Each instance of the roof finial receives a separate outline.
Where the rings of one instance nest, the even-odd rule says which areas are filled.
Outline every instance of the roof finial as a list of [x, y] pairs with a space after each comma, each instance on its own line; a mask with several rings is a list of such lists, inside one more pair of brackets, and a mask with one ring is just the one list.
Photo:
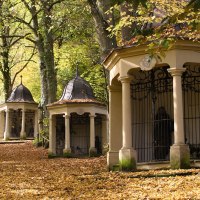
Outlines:
[[20, 76], [21, 80], [21, 86], [22, 84], [22, 78], [23, 76], [22, 75]]
[[76, 77], [79, 76], [78, 63], [77, 61], [76, 68]]

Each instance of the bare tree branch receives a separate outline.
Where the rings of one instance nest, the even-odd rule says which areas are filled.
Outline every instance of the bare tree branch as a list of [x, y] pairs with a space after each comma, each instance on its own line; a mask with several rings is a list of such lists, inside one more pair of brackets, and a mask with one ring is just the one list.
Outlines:
[[30, 61], [33, 61], [31, 60], [35, 54], [35, 48], [34, 48], [30, 57], [28, 58], [30, 59], [24, 60], [26, 62], [22, 68], [16, 72], [11, 83], [12, 87], [18, 74], [20, 73], [26, 68]]

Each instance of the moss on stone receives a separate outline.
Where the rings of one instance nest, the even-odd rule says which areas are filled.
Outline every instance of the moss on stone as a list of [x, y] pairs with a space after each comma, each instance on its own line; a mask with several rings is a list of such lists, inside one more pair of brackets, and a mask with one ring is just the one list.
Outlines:
[[170, 163], [172, 169], [189, 169], [190, 167], [190, 160], [188, 156], [183, 157], [180, 161], [178, 158], [174, 157], [171, 158]]
[[114, 165], [113, 164], [112, 171], [120, 171], [120, 165], [118, 164]]
[[125, 171], [131, 171], [136, 169], [136, 162], [133, 158], [131, 159], [122, 159], [120, 162], [120, 170]]

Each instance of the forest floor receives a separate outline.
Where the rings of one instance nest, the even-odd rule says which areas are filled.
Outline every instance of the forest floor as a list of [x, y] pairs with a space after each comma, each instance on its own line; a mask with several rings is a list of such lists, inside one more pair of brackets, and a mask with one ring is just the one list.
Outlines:
[[200, 199], [200, 169], [178, 170], [156, 170], [132, 172], [127, 173], [123, 172], [108, 172], [106, 166], [106, 157], [92, 158], [72, 158], [68, 159], [64, 158], [47, 159], [47, 150], [40, 148], [35, 148], [30, 141], [25, 143], [15, 144], [0, 144], [0, 199], [24, 199], [28, 200], [33, 199], [45, 200], [52, 199], [58, 200], [63, 199], [85, 199], [89, 200], [112, 199], [110, 200], [133, 199]]

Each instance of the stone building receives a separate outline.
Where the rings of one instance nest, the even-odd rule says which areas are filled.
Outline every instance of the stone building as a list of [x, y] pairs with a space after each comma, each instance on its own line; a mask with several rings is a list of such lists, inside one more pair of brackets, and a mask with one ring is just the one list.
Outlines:
[[10, 96], [5, 103], [1, 104], [0, 107], [0, 137], [5, 139], [3, 140], [12, 139], [32, 139], [37, 136], [38, 132], [38, 105], [34, 100], [31, 93], [28, 88], [26, 88], [22, 83], [16, 87], [12, 92]]
[[49, 112], [49, 156], [54, 155], [60, 155], [68, 157], [72, 155], [83, 155], [88, 154], [91, 156], [102, 153], [103, 145], [107, 143], [107, 109], [105, 105], [101, 102], [97, 101], [94, 96], [93, 91], [89, 83], [79, 76], [78, 71], [77, 72], [75, 78], [70, 81], [65, 87], [62, 96], [59, 101], [55, 102], [46, 106]]
[[190, 159], [200, 160], [200, 44], [188, 41], [177, 41], [171, 49], [165, 52], [165, 56], [162, 61], [148, 55], [146, 45], [124, 47], [113, 50], [105, 60], [104, 63], [105, 68], [110, 71], [109, 96], [109, 150], [107, 158], [109, 168], [112, 169], [115, 165], [120, 164], [120, 167], [127, 170], [136, 169], [140, 163], [150, 163], [166, 161], [170, 161], [171, 168], [188, 168], [190, 165]]

